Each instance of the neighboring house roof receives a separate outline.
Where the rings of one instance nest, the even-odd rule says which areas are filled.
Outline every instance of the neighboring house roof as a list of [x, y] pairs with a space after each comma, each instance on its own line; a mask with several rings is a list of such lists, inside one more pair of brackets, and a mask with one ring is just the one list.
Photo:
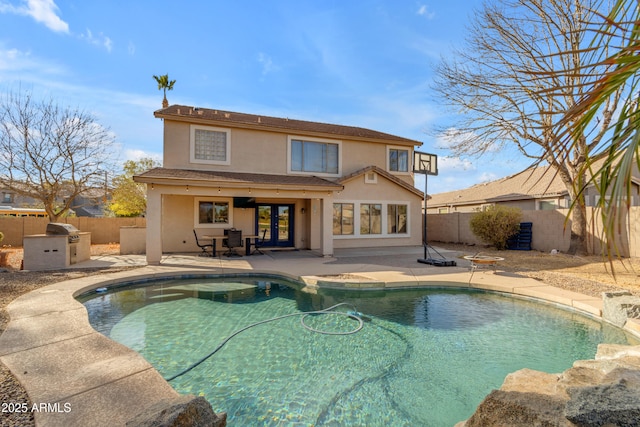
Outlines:
[[353, 140], [364, 140], [371, 142], [391, 143], [400, 145], [421, 146], [422, 142], [364, 128], [283, 118], [210, 109], [179, 105], [174, 105], [154, 112], [154, 117], [167, 119], [222, 126], [237, 127], [256, 130], [280, 132], [284, 131], [307, 135], [337, 137], [346, 137]]
[[342, 190], [343, 186], [334, 182], [314, 176], [280, 175], [234, 172], [159, 168], [155, 168], [134, 177], [134, 181], [146, 183], [162, 183], [178, 185], [196, 185], [217, 186], [226, 188], [230, 187], [257, 188], [265, 187], [270, 188], [279, 186], [283, 188], [305, 190]]
[[104, 213], [101, 206], [81, 206], [77, 207], [72, 208], [75, 213], [77, 217], [103, 217]]
[[465, 189], [444, 193], [432, 194], [427, 207], [432, 207], [466, 205], [528, 199], [535, 199], [561, 196], [569, 193], [554, 169], [549, 166], [525, 169], [523, 172], [494, 181], [475, 185]]
[[365, 175], [367, 173], [372, 171], [394, 183], [399, 186], [409, 191], [422, 198], [424, 197], [424, 193], [416, 188], [412, 185], [402, 180], [380, 168], [376, 166], [372, 165], [361, 169], [354, 172], [339, 179], [337, 182], [343, 184], [358, 177]]

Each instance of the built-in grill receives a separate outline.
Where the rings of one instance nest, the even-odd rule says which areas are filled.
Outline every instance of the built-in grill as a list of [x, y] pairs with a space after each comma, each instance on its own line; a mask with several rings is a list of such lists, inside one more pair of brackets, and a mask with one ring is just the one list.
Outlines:
[[81, 232], [75, 227], [71, 225], [63, 223], [49, 223], [46, 227], [46, 234], [27, 235], [23, 237], [24, 269], [36, 271], [66, 268], [73, 264], [90, 259], [91, 246], [91, 234], [87, 232]]
[[46, 235], [68, 235], [68, 243], [77, 243], [80, 237], [78, 229], [72, 225], [64, 223], [48, 223], [46, 227]]

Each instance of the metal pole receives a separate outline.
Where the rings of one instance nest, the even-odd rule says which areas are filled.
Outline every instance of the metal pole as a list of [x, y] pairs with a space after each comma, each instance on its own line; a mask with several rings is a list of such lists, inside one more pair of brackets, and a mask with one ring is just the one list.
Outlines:
[[424, 204], [423, 223], [423, 241], [424, 255], [424, 259], [427, 259], [427, 180], [428, 174], [426, 173], [424, 174], [425, 178], [425, 182], [424, 199], [423, 206]]

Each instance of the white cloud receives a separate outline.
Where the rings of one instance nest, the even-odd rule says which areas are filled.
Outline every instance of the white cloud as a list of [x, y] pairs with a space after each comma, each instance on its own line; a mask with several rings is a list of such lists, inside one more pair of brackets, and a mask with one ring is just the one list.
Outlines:
[[158, 153], [150, 152], [138, 149], [124, 149], [124, 156], [125, 160], [130, 160], [137, 161], [144, 158], [150, 158], [162, 164], [162, 154]]
[[16, 70], [22, 68], [19, 64], [25, 64], [30, 62], [29, 53], [27, 52], [22, 52], [16, 49], [2, 50], [4, 49], [0, 48], [0, 70]]
[[434, 18], [435, 16], [435, 12], [430, 11], [427, 5], [420, 5], [420, 6], [417, 12], [418, 15], [423, 16], [430, 20]]
[[0, 3], [0, 13], [9, 13], [26, 16], [29, 16], [37, 22], [44, 24], [46, 27], [55, 32], [69, 33], [69, 25], [61, 19], [57, 14], [59, 10], [53, 0], [25, 0], [21, 6], [16, 6], [6, 3]]
[[494, 181], [500, 178], [500, 176], [499, 176], [494, 173], [488, 172], [483, 172], [478, 178], [480, 183], [491, 182], [489, 181]]
[[264, 53], [260, 52], [257, 57], [257, 61], [261, 64], [262, 68], [262, 74], [265, 75], [273, 71], [277, 71], [278, 67], [274, 65], [272, 58], [268, 55]]
[[28, 83], [39, 76], [47, 76], [47, 78], [53, 75], [64, 75], [66, 72], [63, 67], [53, 62], [41, 60], [32, 56], [31, 51], [21, 51], [15, 48], [7, 49], [0, 43], [0, 82], [12, 82], [16, 80], [16, 74], [22, 83]]
[[128, 45], [127, 51], [128, 49], [128, 54], [132, 56], [135, 55], [136, 48], [134, 43], [130, 41]]
[[98, 36], [94, 36], [90, 29], [86, 29], [85, 33], [80, 35], [79, 38], [84, 40], [93, 45], [97, 46], [101, 46], [105, 48], [109, 52], [111, 52], [113, 43], [111, 39], [103, 34], [99, 32]]
[[470, 132], [461, 131], [455, 128], [450, 128], [439, 134], [436, 138], [436, 147], [443, 149], [450, 149], [452, 146], [476, 139], [476, 135]]
[[444, 156], [438, 158], [438, 167], [439, 171], [443, 172], [456, 171], [471, 171], [476, 169], [473, 163], [469, 159], [465, 159], [458, 157], [452, 157]]

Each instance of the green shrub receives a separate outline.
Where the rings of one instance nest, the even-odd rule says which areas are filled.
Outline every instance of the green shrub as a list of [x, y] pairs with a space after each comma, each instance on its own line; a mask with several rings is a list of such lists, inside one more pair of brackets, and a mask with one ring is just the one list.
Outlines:
[[470, 220], [471, 231], [481, 240], [486, 243], [490, 244], [499, 250], [506, 249], [508, 238], [519, 232], [519, 225], [522, 219], [522, 213], [520, 209], [498, 205], [494, 205], [485, 210], [475, 213]]

